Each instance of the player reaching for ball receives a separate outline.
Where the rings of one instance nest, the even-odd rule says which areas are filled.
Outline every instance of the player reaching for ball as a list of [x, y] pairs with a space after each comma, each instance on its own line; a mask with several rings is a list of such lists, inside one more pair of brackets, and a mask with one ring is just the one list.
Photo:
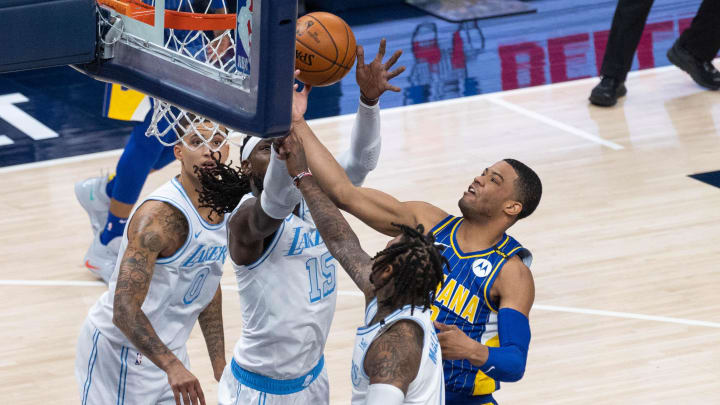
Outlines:
[[[236, 277], [243, 310], [243, 332], [235, 347], [232, 360], [223, 373], [218, 390], [218, 404], [329, 404], [329, 388], [323, 353], [334, 311], [337, 292], [335, 272], [337, 264], [319, 234], [307, 205], [293, 185], [283, 161], [277, 159], [270, 140], [249, 137], [241, 149], [241, 167], [239, 171], [221, 163], [201, 176], [201, 199], [217, 213], [228, 213], [228, 249]], [[380, 148], [378, 107], [362, 105], [358, 113], [349, 151], [342, 159], [345, 171], [355, 184], [360, 184], [376, 164]], [[398, 89], [387, 82], [405, 69], [388, 72], [402, 52], [398, 51], [385, 63], [381, 63], [386, 47], [383, 39], [376, 58], [366, 66], [362, 56], [362, 48], [358, 48], [357, 80], [362, 94], [375, 103], [384, 91]], [[310, 85], [293, 95], [293, 122], [303, 119]]]

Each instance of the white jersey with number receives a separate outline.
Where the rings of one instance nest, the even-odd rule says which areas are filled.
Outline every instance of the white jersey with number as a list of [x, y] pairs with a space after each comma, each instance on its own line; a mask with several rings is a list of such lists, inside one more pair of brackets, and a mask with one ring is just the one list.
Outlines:
[[[312, 219], [306, 203], [302, 199], [298, 215], [291, 214], [285, 218], [261, 256], [251, 265], [233, 265], [236, 276], [242, 309], [242, 334], [234, 349], [234, 359], [243, 369], [275, 379], [291, 379], [303, 375], [317, 365], [323, 353], [335, 308], [337, 294], [336, 279], [336, 269], [340, 269], [339, 265], [329, 252]], [[251, 197], [247, 195], [240, 204]]]
[[370, 325], [377, 312], [377, 299], [375, 299], [367, 306], [364, 326], [357, 329], [356, 337], [351, 368], [352, 392], [352, 405], [365, 405], [370, 380], [364, 369], [364, 363], [366, 354], [373, 341], [377, 338], [393, 324], [401, 320], [409, 320], [417, 323], [424, 332], [421, 362], [416, 378], [410, 383], [403, 404], [418, 404], [436, 405], [445, 403], [445, 390], [441, 351], [438, 339], [430, 315], [430, 310], [423, 311], [422, 307], [415, 307], [411, 315], [411, 306], [409, 305], [395, 311], [386, 317], [380, 322]]
[[[173, 206], [183, 213], [188, 222], [189, 230], [186, 242], [171, 257], [158, 258], [144, 303], [141, 308], [161, 340], [170, 350], [176, 350], [184, 346], [199, 315], [213, 299], [220, 282], [223, 264], [227, 255], [226, 218], [219, 224], [210, 224], [198, 213], [178, 180], [174, 178], [166, 183], [137, 205], [136, 209], [149, 200], [161, 201]], [[133, 347], [125, 335], [113, 323], [113, 302], [120, 263], [128, 244], [127, 231], [134, 215], [135, 209], [130, 217], [123, 237], [117, 263], [109, 284], [109, 290], [105, 292], [91, 309], [88, 316], [89, 320], [105, 338], [116, 344]], [[165, 218], [154, 218], [159, 222]]]

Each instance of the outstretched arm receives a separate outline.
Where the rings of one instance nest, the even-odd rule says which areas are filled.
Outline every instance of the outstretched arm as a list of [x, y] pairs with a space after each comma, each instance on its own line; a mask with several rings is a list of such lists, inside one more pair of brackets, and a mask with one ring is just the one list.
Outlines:
[[326, 148], [317, 138], [306, 122], [302, 121], [294, 125], [293, 131], [301, 141], [308, 159], [309, 167], [318, 183], [331, 199], [339, 208], [352, 214], [371, 227], [380, 232], [395, 237], [400, 231], [391, 223], [399, 223], [414, 227], [422, 223], [428, 230], [448, 215], [445, 211], [428, 203], [417, 201], [401, 202], [390, 195], [375, 189], [354, 186], [350, 181], [342, 168]]
[[298, 179], [297, 184], [309, 208], [314, 221], [329, 251], [338, 261], [365, 296], [366, 306], [374, 296], [374, 290], [369, 280], [372, 264], [371, 258], [362, 248], [356, 235], [338, 209], [319, 187], [311, 175], [298, 176], [302, 173], [308, 173], [305, 157], [302, 146], [292, 134], [284, 140], [281, 152], [287, 159], [288, 174]]
[[370, 405], [383, 404], [402, 404], [410, 384], [416, 377], [421, 363], [423, 346], [423, 330], [413, 321], [403, 320], [395, 323], [372, 343], [367, 351], [363, 366], [370, 380], [370, 385], [366, 404]]
[[530, 271], [517, 257], [513, 257], [501, 270], [491, 290], [490, 297], [495, 302], [499, 302], [498, 315], [498, 335], [500, 342], [500, 347], [488, 347], [470, 338], [454, 325], [435, 324], [440, 331], [438, 335], [444, 360], [466, 359], [476, 366], [480, 367], [485, 374], [499, 381], [513, 382], [521, 379], [524, 374], [531, 335], [528, 317], [534, 298], [534, 283]]
[[225, 348], [222, 312], [222, 294], [220, 285], [218, 285], [215, 296], [205, 309], [199, 315], [198, 320], [206, 343], [214, 374], [215, 379], [219, 382], [226, 364], [225, 355]]
[[113, 322], [127, 337], [135, 347], [168, 375], [168, 381], [174, 393], [176, 404], [181, 405], [180, 397], [187, 403], [196, 403], [197, 399], [204, 405], [204, 395], [197, 379], [167, 347], [159, 337], [141, 308], [149, 289], [156, 261], [159, 256], [168, 257], [184, 244], [189, 232], [188, 224], [184, 215], [175, 208], [161, 201], [148, 201], [139, 207], [128, 225], [128, 244], [122, 258], [116, 285], [113, 308]]
[[399, 75], [405, 70], [404, 65], [392, 71], [389, 71], [403, 53], [399, 49], [383, 64], [387, 42], [382, 38], [376, 57], [370, 63], [365, 64], [363, 47], [358, 44], [357, 53], [356, 80], [360, 90], [360, 102], [353, 126], [350, 139], [350, 149], [338, 156], [338, 161], [354, 185], [359, 186], [363, 183], [368, 173], [377, 167], [381, 146], [379, 97], [388, 90], [398, 93], [401, 89], [390, 84], [389, 80]]

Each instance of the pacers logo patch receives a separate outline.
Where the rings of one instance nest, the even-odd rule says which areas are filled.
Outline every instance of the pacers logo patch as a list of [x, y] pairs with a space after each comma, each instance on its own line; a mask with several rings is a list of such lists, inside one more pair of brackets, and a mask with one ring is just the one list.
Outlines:
[[492, 270], [492, 265], [489, 260], [483, 259], [476, 259], [472, 265], [472, 270], [475, 275], [482, 278], [490, 274]]

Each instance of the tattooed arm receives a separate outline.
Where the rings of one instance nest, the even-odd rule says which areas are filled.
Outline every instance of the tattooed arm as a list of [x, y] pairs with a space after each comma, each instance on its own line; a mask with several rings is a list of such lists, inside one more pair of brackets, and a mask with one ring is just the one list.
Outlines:
[[370, 379], [370, 384], [387, 384], [397, 387], [406, 395], [410, 384], [416, 377], [420, 367], [423, 345], [423, 331], [419, 325], [413, 321], [401, 320], [391, 325], [388, 330], [374, 340], [367, 351], [363, 366]]
[[[365, 296], [366, 306], [374, 296], [374, 289], [369, 279], [372, 268], [372, 259], [362, 248], [356, 235], [338, 209], [318, 185], [312, 176], [304, 176], [297, 184], [309, 208], [318, 230], [330, 252], [338, 261]], [[289, 136], [284, 142], [281, 152], [285, 153], [289, 175], [294, 177], [299, 173], [307, 170], [307, 165], [302, 147], [293, 136]]]
[[222, 314], [222, 296], [220, 284], [218, 287], [216, 293], [213, 299], [210, 303], [201, 313], [198, 318], [199, 323], [205, 339], [215, 378], [219, 382], [226, 364], [225, 355], [225, 351], [224, 332]]
[[183, 214], [168, 204], [158, 201], [148, 201], [138, 208], [128, 226], [128, 245], [122, 258], [116, 285], [113, 308], [113, 322], [128, 338], [139, 351], [167, 373], [169, 383], [175, 395], [176, 404], [180, 405], [181, 395], [185, 403], [194, 403], [198, 399], [205, 405], [203, 392], [196, 377], [190, 373], [161, 340], [141, 308], [149, 289], [157, 258], [171, 256], [184, 244], [189, 232], [189, 226]]

